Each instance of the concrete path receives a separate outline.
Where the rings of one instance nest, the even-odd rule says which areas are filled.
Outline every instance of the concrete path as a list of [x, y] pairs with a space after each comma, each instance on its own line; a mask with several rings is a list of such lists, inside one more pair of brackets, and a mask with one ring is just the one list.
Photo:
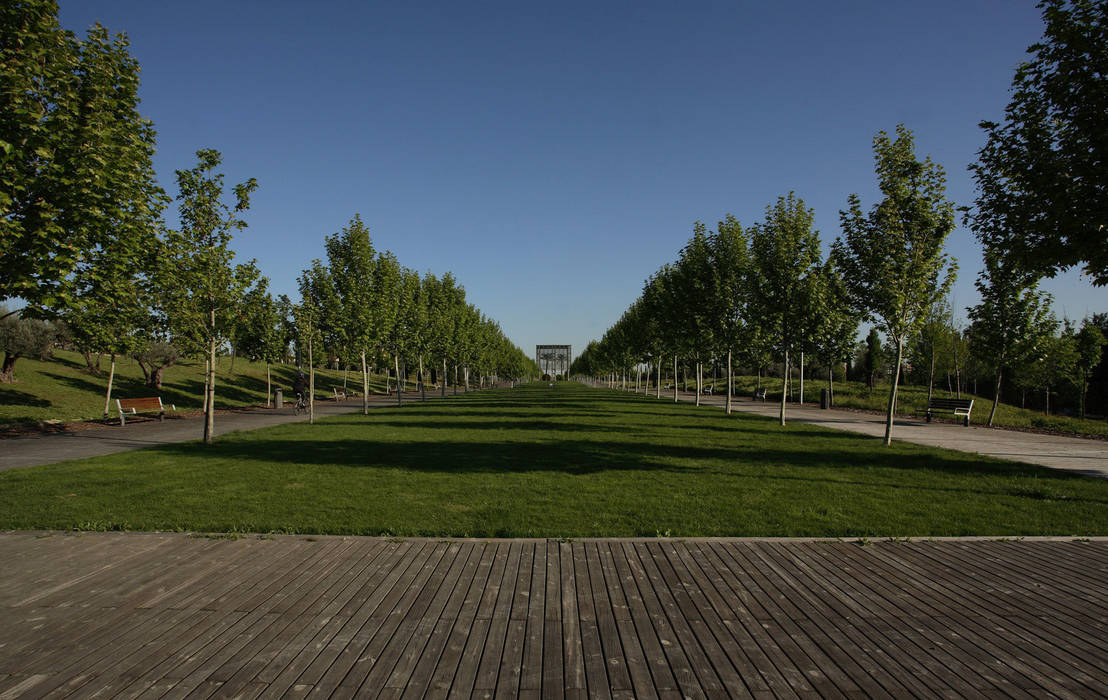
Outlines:
[[[929, 424], [922, 418], [896, 417], [893, 434], [894, 439], [924, 445], [975, 453], [1015, 461], [1039, 465], [1101, 478], [1108, 478], [1108, 441], [1025, 432], [972, 425], [968, 428], [958, 424], [935, 422]], [[883, 438], [885, 430], [885, 416], [876, 414], [838, 409], [822, 410], [810, 403], [803, 406], [788, 404], [786, 411], [786, 423], [805, 423]], [[779, 416], [779, 404], [756, 402], [744, 397], [733, 400], [733, 410], [775, 418]], [[701, 396], [701, 404], [723, 408], [725, 396]], [[695, 402], [695, 393], [679, 393], [681, 401]], [[667, 398], [664, 391], [661, 400], [672, 400], [672, 390]]]
[[[163, 422], [140, 418], [122, 427], [115, 425], [99, 426], [65, 433], [43, 434], [0, 440], [0, 471], [110, 454], [158, 445], [202, 439], [203, 425], [201, 418], [169, 418]], [[287, 403], [283, 409], [251, 408], [216, 414], [215, 430], [216, 436], [236, 431], [248, 430], [307, 420], [307, 413], [296, 415], [292, 405]], [[325, 401], [314, 404], [316, 418], [360, 411], [363, 404], [359, 398], [341, 402]], [[395, 396], [370, 396], [370, 408], [397, 405]], [[419, 392], [404, 392], [404, 404], [419, 400]], [[428, 399], [439, 398], [439, 394], [428, 391]]]

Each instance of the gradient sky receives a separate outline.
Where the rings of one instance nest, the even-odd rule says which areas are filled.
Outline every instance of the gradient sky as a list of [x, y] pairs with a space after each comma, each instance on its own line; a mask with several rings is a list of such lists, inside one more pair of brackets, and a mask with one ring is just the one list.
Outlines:
[[[255, 258], [276, 291], [295, 296], [295, 277], [323, 252], [323, 240], [360, 212], [378, 248], [392, 250], [409, 268], [454, 273], [475, 303], [529, 354], [537, 343], [573, 344], [575, 352], [602, 334], [640, 293], [643, 279], [677, 255], [698, 219], [712, 226], [730, 212], [745, 224], [762, 219], [765, 206], [792, 189], [814, 209], [825, 250], [839, 232], [838, 211], [856, 191], [867, 209], [876, 199], [871, 138], [902, 123], [915, 132], [918, 155], [931, 155], [949, 174], [949, 196], [957, 205], [971, 204], [974, 190], [966, 168], [984, 142], [978, 121], [1002, 118], [1014, 69], [1043, 29], [1033, 0], [982, 0], [651, 3], [647, 2], [354, 2], [61, 0], [61, 24], [82, 34], [93, 21], [127, 33], [143, 70], [142, 111], [158, 128], [157, 172], [162, 186], [175, 195], [174, 170], [193, 166], [198, 147], [222, 150], [228, 184], [256, 176], [260, 186], [233, 245], [241, 259]], [[1108, 293], [1073, 271], [1043, 285], [1055, 296], [1055, 312], [1074, 318], [1108, 310]], [[958, 314], [978, 300], [973, 284], [982, 263], [973, 235], [960, 225], [947, 244], [961, 268], [953, 299]]]

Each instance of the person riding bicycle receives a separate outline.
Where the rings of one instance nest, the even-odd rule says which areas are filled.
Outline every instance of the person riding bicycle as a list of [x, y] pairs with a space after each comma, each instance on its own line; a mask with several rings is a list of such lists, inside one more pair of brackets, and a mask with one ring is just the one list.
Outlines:
[[299, 403], [306, 400], [308, 389], [308, 382], [307, 378], [303, 372], [300, 372], [294, 381], [292, 387], [293, 391], [296, 395]]

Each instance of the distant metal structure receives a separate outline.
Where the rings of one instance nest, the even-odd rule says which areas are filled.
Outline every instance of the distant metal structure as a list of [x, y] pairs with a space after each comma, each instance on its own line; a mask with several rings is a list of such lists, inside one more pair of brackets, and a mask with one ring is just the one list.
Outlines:
[[553, 377], [559, 375], [568, 376], [568, 372], [572, 362], [571, 345], [537, 345], [535, 359], [543, 373]]

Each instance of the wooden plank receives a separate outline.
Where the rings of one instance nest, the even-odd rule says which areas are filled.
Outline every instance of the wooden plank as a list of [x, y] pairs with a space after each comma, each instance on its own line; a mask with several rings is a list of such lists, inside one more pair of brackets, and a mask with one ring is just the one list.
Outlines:
[[471, 634], [472, 626], [495, 560], [497, 546], [489, 543], [480, 543], [480, 560], [475, 574], [455, 615], [455, 619], [448, 634], [444, 648], [431, 674], [425, 694], [414, 694], [409, 697], [445, 698], [448, 694], [454, 682], [455, 676]]
[[632, 690], [632, 684], [628, 670], [628, 662], [624, 654], [611, 602], [597, 543], [589, 542], [582, 546], [586, 571], [583, 575], [589, 582], [589, 593], [592, 603], [592, 612], [602, 648], [602, 663], [607, 672], [609, 688], [613, 691]]
[[561, 626], [563, 653], [564, 690], [568, 693], [572, 691], [587, 692], [587, 681], [585, 673], [581, 632], [577, 595], [577, 584], [574, 573], [572, 543], [562, 541], [559, 545], [561, 608]]
[[[464, 555], [463, 567], [443, 591], [449, 591], [449, 596], [444, 600], [433, 601], [425, 623], [429, 628], [423, 646], [419, 648], [420, 637], [416, 635], [405, 650], [403, 663], [398, 664], [386, 686], [402, 689], [407, 696], [422, 696], [427, 690], [434, 670], [439, 662], [448, 641], [448, 635], [458, 619], [463, 602], [478, 570], [484, 548], [474, 543], [468, 543]], [[462, 554], [457, 558], [462, 559]]]
[[578, 543], [570, 545], [576, 590], [579, 627], [581, 638], [581, 651], [589, 697], [611, 698], [611, 688], [606, 671], [605, 656], [596, 619], [595, 603], [591, 591], [591, 583], [583, 544]]
[[516, 697], [519, 692], [522, 675], [523, 658], [527, 636], [527, 614], [531, 595], [535, 550], [534, 543], [523, 543], [514, 588], [514, 592], [500, 665], [495, 688], [495, 696], [503, 698]]
[[513, 606], [523, 546], [518, 542], [512, 542], [509, 546], [508, 557], [503, 577], [492, 612], [489, 629], [481, 655], [474, 683], [475, 691], [487, 696], [496, 688], [498, 675], [502, 662], [510, 616]]
[[531, 578], [526, 616], [526, 636], [520, 681], [521, 696], [523, 691], [540, 690], [542, 686], [543, 658], [543, 643], [546, 600], [547, 560], [547, 541], [533, 543], [532, 554]]

